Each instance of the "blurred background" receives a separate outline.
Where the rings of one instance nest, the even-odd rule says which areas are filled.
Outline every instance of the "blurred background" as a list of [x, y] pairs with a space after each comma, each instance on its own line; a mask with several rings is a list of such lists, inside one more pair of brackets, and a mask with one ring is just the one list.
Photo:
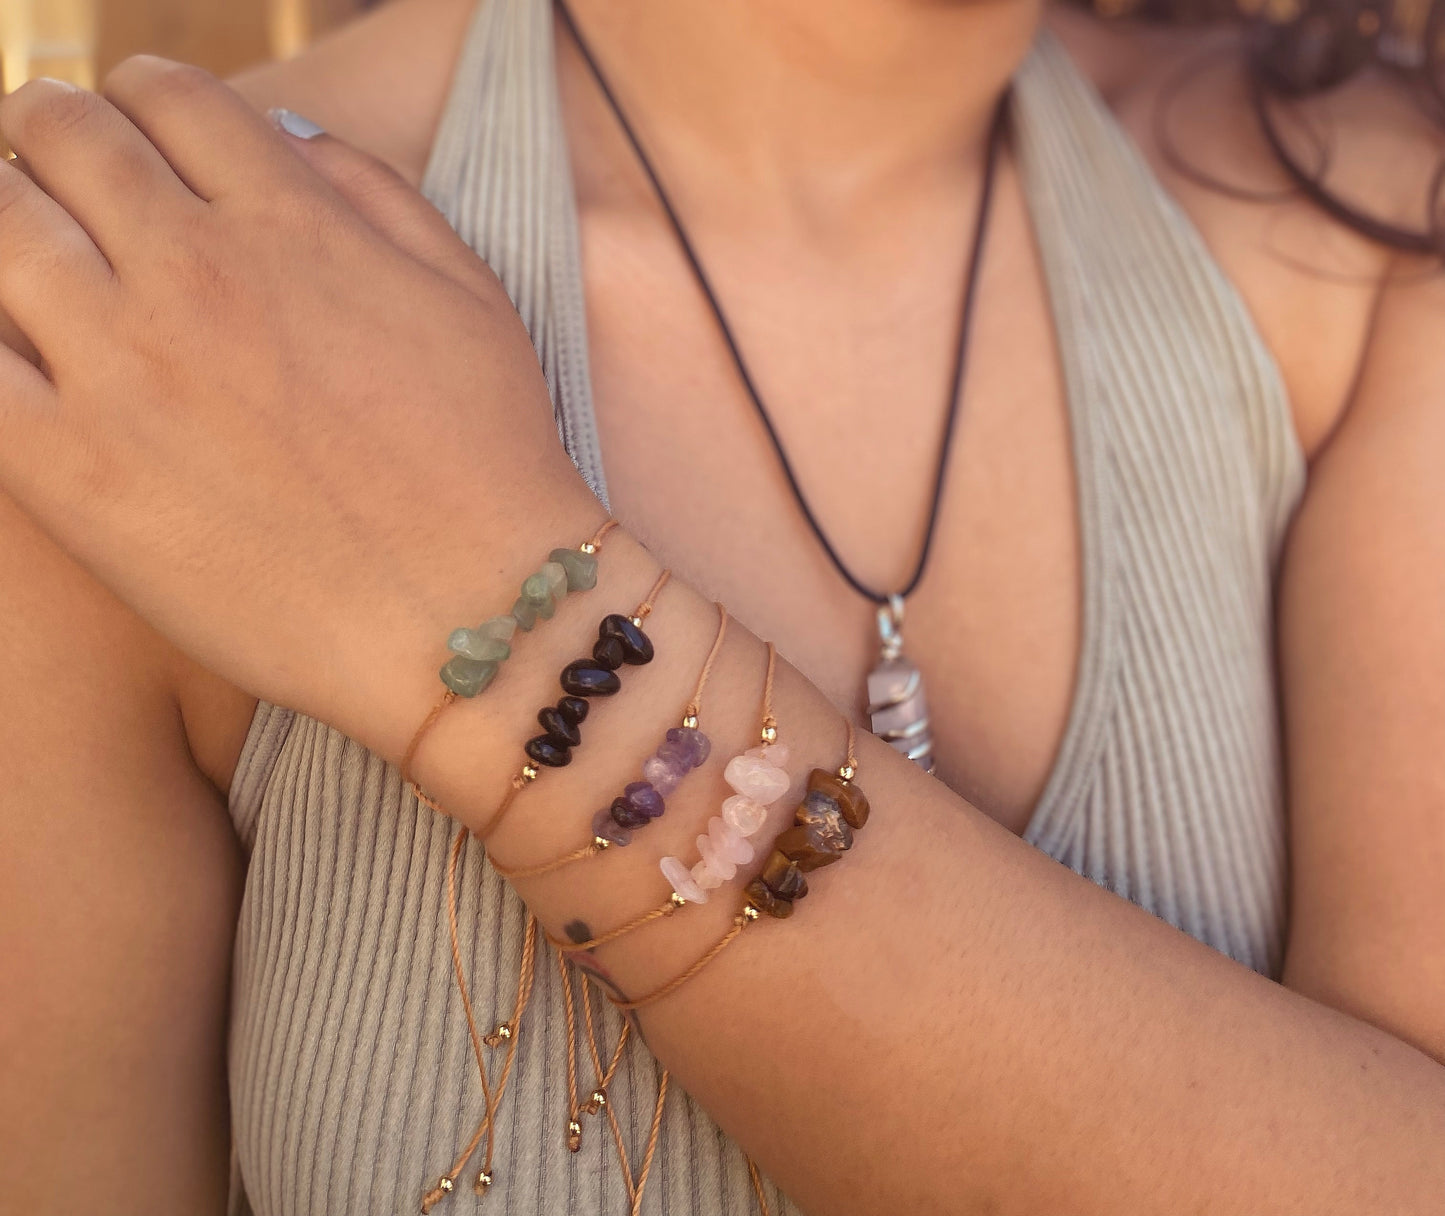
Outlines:
[[[7, 92], [35, 75], [55, 76], [90, 88], [113, 65], [130, 54], [148, 52], [195, 63], [223, 76], [258, 61], [292, 55], [313, 38], [379, 0], [0, 0], [0, 67]], [[1378, 10], [1389, 14], [1388, 27], [1380, 39], [1380, 58], [1408, 67], [1418, 62], [1431, 0], [1384, 0]], [[1177, 7], [1202, 15], [1223, 12], [1263, 16], [1272, 23], [1290, 23], [1300, 16], [1303, 0], [1181, 0]], [[1103, 16], [1121, 15], [1139, 9], [1147, 0], [1083, 0]], [[1379, 24], [1379, 15], [1372, 7], [1360, 16]], [[1330, 10], [1330, 0], [1311, 7]]]
[[317, 34], [365, 7], [369, 0], [0, 0], [0, 67], [7, 92], [35, 75], [53, 76], [89, 87], [118, 61], [135, 52], [156, 53], [194, 63], [224, 75], [262, 59], [292, 55]]

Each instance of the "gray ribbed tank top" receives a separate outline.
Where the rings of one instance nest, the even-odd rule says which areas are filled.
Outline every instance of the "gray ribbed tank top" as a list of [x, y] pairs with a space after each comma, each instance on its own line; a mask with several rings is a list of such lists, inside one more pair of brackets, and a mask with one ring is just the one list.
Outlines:
[[[1270, 974], [1280, 960], [1284, 905], [1284, 825], [1272, 647], [1272, 586], [1280, 538], [1303, 486], [1303, 466], [1278, 372], [1240, 302], [1193, 230], [1056, 41], [1043, 34], [1017, 77], [1012, 119], [1029, 207], [1044, 263], [1066, 378], [1079, 500], [1084, 594], [1082, 652], [1064, 741], [1026, 837], [1055, 858], [1251, 967]], [[251, 726], [229, 799], [250, 859], [236, 947], [230, 1065], [237, 1167], [232, 1212], [277, 1216], [411, 1213], [476, 1125], [482, 1098], [449, 965], [444, 875], [451, 826], [405, 793], [394, 768], [320, 722], [262, 703]], [[560, 432], [584, 476], [605, 501], [606, 491], [589, 390], [577, 227], [554, 80], [550, 0], [486, 0], [473, 23], [426, 177], [425, 190], [500, 275], [532, 333], [553, 394]], [[566, 1029], [560, 980], [544, 951], [500, 1120], [491, 1214], [626, 1213], [626, 1192], [610, 1136], [594, 1122], [575, 1156], [566, 1149]], [[744, 1156], [682, 1092], [670, 1093], [644, 1211], [682, 1216], [747, 1214], [754, 1204]], [[470, 844], [460, 884], [463, 948], [484, 1028], [509, 1015], [522, 943], [525, 908]], [[659, 1069], [635, 1042], [609, 1092], [635, 1163], [646, 1143]], [[466, 1179], [437, 1212], [473, 1210]], [[797, 1210], [768, 1187], [775, 1213]]]

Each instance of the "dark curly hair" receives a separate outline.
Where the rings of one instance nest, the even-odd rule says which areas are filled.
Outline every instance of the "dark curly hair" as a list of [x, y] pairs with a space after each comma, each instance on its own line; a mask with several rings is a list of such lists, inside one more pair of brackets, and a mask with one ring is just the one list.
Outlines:
[[1263, 136], [1295, 185], [1315, 204], [1351, 228], [1384, 245], [1410, 253], [1445, 256], [1445, 156], [1440, 159], [1430, 180], [1424, 225], [1412, 229], [1362, 210], [1346, 201], [1324, 183], [1329, 159], [1322, 147], [1312, 157], [1282, 133], [1280, 111], [1291, 102], [1327, 92], [1374, 67], [1392, 78], [1445, 133], [1445, 0], [1094, 0], [1092, 7], [1102, 17], [1130, 17], [1170, 24], [1234, 22], [1245, 24], [1249, 77], [1254, 108]]

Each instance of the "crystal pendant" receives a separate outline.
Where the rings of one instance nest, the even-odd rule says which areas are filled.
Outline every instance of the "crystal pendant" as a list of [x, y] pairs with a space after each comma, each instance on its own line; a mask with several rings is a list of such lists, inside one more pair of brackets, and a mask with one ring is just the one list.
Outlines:
[[893, 595], [878, 609], [877, 620], [881, 647], [879, 663], [867, 676], [867, 700], [872, 732], [930, 773], [934, 771], [933, 743], [921, 674], [918, 668], [902, 654], [904, 602], [901, 596]]

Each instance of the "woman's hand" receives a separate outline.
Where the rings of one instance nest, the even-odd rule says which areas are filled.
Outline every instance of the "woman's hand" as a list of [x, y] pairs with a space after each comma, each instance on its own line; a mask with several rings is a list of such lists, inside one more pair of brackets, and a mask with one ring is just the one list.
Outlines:
[[103, 98], [46, 80], [27, 85], [0, 103], [0, 125], [33, 177], [0, 164], [0, 304], [39, 351], [44, 374], [16, 353], [0, 352], [0, 482], [58, 541], [183, 650], [252, 693], [302, 709], [374, 743], [391, 728], [352, 709], [397, 688], [399, 671], [426, 671], [439, 632], [482, 611], [476, 595], [502, 572], [508, 580], [552, 545], [579, 541], [602, 515], [558, 443], [547, 391], [529, 338], [496, 279], [420, 199], [399, 224], [400, 191], [375, 190], [376, 174], [348, 174], [338, 144], [307, 154], [331, 159], [331, 184], [237, 96], [203, 72], [156, 59], [132, 59], [110, 77]]

